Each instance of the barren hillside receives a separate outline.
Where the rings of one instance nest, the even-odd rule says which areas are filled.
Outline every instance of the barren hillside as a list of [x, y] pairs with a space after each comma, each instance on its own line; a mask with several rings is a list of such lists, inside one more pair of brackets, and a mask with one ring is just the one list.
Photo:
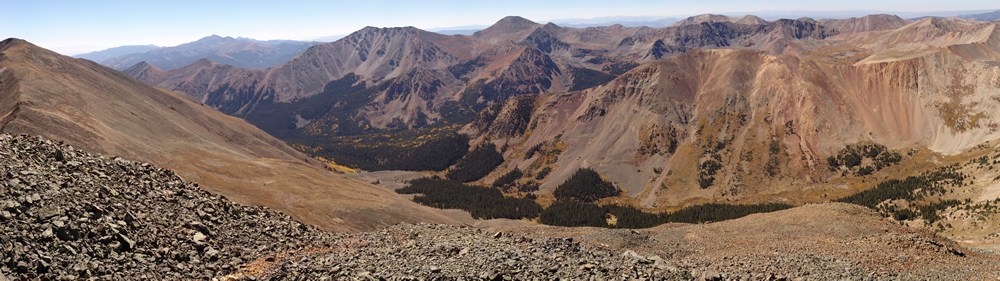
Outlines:
[[76, 147], [135, 160], [151, 162], [175, 170], [184, 179], [200, 183], [205, 189], [224, 195], [239, 203], [269, 206], [290, 214], [304, 222], [339, 230], [371, 229], [400, 222], [454, 222], [429, 208], [416, 205], [392, 192], [327, 171], [320, 164], [244, 121], [191, 101], [181, 94], [154, 89], [113, 70], [88, 61], [65, 57], [18, 39], [8, 39], [0, 43], [0, 121], [0, 130], [7, 133], [36, 135], [65, 142]]

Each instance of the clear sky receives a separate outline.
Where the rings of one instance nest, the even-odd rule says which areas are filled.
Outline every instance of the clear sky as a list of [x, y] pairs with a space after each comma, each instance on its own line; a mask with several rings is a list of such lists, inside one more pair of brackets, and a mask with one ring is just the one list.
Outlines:
[[652, 16], [675, 17], [706, 13], [777, 11], [867, 11], [904, 12], [958, 10], [987, 10], [1000, 9], [999, 0], [771, 0], [646, 0], [496, 0], [488, 1], [466, 0], [413, 0], [409, 1], [377, 0], [332, 1], [294, 0], [248, 0], [244, 1], [220, 0], [132, 0], [128, 1], [102, 0], [0, 0], [0, 37], [17, 37], [66, 54], [73, 54], [116, 46], [146, 44], [169, 46], [192, 41], [211, 34], [262, 39], [284, 39], [307, 40], [325, 36], [347, 34], [365, 26], [415, 26], [423, 29], [492, 23], [506, 15], [518, 15], [537, 21], [566, 18], [587, 18], [611, 16]]

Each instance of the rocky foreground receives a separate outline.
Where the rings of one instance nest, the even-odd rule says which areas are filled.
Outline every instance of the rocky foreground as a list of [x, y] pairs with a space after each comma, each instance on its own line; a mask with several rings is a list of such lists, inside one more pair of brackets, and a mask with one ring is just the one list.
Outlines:
[[644, 257], [631, 252], [625, 254], [584, 248], [570, 239], [530, 239], [464, 227], [433, 225], [398, 225], [378, 232], [335, 234], [296, 222], [288, 216], [260, 207], [239, 205], [201, 190], [197, 184], [185, 182], [172, 172], [148, 164], [91, 154], [46, 140], [23, 136], [0, 135], [0, 268], [0, 278], [66, 280], [89, 278], [162, 280], [193, 279], [309, 279], [354, 277], [413, 278], [428, 277], [517, 278], [622, 279], [640, 277], [663, 279], [684, 279], [686, 272], [657, 257]]
[[1000, 259], [997, 255], [970, 250], [925, 231], [913, 230], [884, 221], [868, 209], [848, 204], [819, 204], [729, 221], [699, 225], [673, 224], [642, 230], [614, 230], [521, 225], [487, 228], [423, 224], [402, 224], [371, 232], [335, 233], [302, 224], [285, 215], [261, 207], [240, 205], [201, 190], [197, 184], [185, 182], [172, 172], [148, 164], [88, 153], [35, 137], [0, 135], [0, 279], [74, 280], [78, 279], [209, 280], [442, 279], [686, 280], [691, 279], [781, 280], [877, 279], [984, 280], [1000, 279]]

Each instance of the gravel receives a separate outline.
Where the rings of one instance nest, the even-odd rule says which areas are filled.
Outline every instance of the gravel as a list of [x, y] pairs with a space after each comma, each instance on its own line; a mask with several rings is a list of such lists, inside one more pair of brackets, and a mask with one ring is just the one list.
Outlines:
[[80, 279], [207, 280], [326, 280], [349, 279], [431, 280], [443, 279], [510, 280], [536, 279], [603, 280], [866, 280], [877, 279], [990, 280], [999, 277], [998, 256], [975, 252], [933, 235], [888, 224], [866, 209], [844, 204], [810, 205], [769, 215], [701, 225], [669, 225], [647, 230], [611, 230], [530, 226], [487, 230], [462, 226], [423, 224], [401, 224], [370, 232], [334, 233], [303, 224], [288, 216], [263, 207], [239, 205], [153, 165], [87, 153], [62, 144], [33, 137], [0, 135], [0, 279], [76, 280]]
[[421, 279], [457, 278], [466, 279], [688, 279], [688, 273], [660, 257], [589, 249], [570, 239], [532, 239], [500, 232], [487, 233], [470, 227], [421, 224], [400, 224], [380, 231], [359, 233], [333, 233], [300, 223], [287, 216], [262, 207], [240, 205], [201, 190], [196, 183], [186, 182], [170, 171], [148, 164], [88, 153], [55, 142], [27, 136], [0, 135], [0, 278], [59, 280], [94, 279], [128, 279], [315, 280], [348, 278]]

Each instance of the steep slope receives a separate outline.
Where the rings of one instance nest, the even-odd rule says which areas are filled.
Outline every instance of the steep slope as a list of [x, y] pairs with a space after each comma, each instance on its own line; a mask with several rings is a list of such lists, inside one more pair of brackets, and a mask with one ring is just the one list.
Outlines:
[[[696, 48], [715, 48], [735, 46], [781, 52], [789, 48], [790, 42], [802, 39], [821, 39], [834, 33], [808, 20], [786, 20], [769, 23], [747, 15], [741, 21], [654, 29], [617, 26], [579, 29], [560, 27], [554, 24], [541, 25], [519, 17], [507, 17], [472, 36], [446, 36], [409, 27], [397, 28], [365, 28], [335, 42], [314, 46], [295, 59], [264, 74], [237, 72], [228, 74], [218, 71], [194, 72], [199, 66], [173, 71], [169, 76], [183, 79], [159, 79], [134, 76], [147, 83], [185, 92], [228, 114], [244, 117], [252, 116], [257, 108], [268, 107], [270, 103], [286, 104], [321, 94], [330, 82], [340, 80], [350, 74], [359, 77], [355, 83], [365, 88], [378, 88], [396, 78], [417, 73], [435, 73], [422, 79], [427, 83], [440, 85], [434, 93], [397, 95], [390, 96], [420, 96], [419, 106], [411, 101], [389, 106], [369, 104], [363, 112], [346, 112], [353, 115], [376, 116], [390, 108], [400, 109], [403, 103], [409, 103], [403, 111], [389, 110], [391, 117], [373, 121], [368, 124], [381, 129], [398, 117], [403, 120], [438, 119], [448, 101], [459, 102], [459, 106], [468, 106], [470, 101], [483, 96], [487, 102], [523, 93], [559, 92], [574, 88], [579, 89], [600, 84], [640, 62], [672, 55]], [[383, 99], [387, 94], [372, 94], [370, 99]], [[507, 89], [515, 89], [513, 93], [493, 94]], [[417, 118], [418, 109], [429, 118]], [[408, 128], [421, 123], [406, 121]], [[497, 78], [500, 86], [489, 86]], [[411, 89], [426, 89], [430, 87], [411, 87]]]
[[401, 75], [416, 68], [435, 69], [443, 68], [458, 61], [460, 57], [466, 57], [467, 48], [464, 37], [454, 37], [428, 32], [411, 27], [393, 28], [383, 28], [367, 27], [332, 43], [318, 45], [308, 49], [295, 59], [271, 71], [260, 85], [262, 89], [273, 90], [276, 94], [276, 101], [286, 102], [318, 94], [328, 82], [341, 78], [350, 73], [361, 76], [370, 81], [381, 81]]
[[536, 94], [548, 91], [563, 91], [572, 83], [567, 72], [548, 54], [533, 45], [546, 42], [505, 42], [491, 47], [469, 36], [446, 36], [411, 28], [380, 28], [368, 27], [332, 43], [314, 46], [285, 65], [265, 71], [241, 69], [202, 61], [179, 69], [163, 72], [144, 64], [137, 65], [125, 73], [148, 84], [185, 92], [206, 104], [226, 113], [243, 118], [272, 134], [301, 143], [326, 145], [334, 137], [379, 133], [387, 133], [467, 122], [473, 111], [489, 103], [515, 95]]
[[254, 81], [260, 79], [265, 74], [265, 70], [237, 68], [233, 66], [217, 63], [203, 58], [189, 65], [170, 71], [165, 71], [143, 61], [121, 72], [148, 85], [169, 89], [186, 93], [191, 93], [194, 99], [203, 103], [206, 103], [210, 92], [221, 87], [250, 87], [240, 84]]
[[245, 68], [267, 68], [282, 65], [315, 43], [309, 42], [288, 41], [282, 40], [262, 41], [245, 38], [224, 37], [216, 35], [212, 35], [193, 42], [182, 44], [177, 46], [157, 48], [146, 52], [118, 56], [97, 62], [116, 69], [122, 70], [144, 61], [165, 70], [172, 70], [192, 63], [204, 58], [217, 62]]
[[[728, 49], [695, 51], [640, 66], [604, 85], [579, 93], [543, 96], [532, 111], [527, 132], [502, 135], [493, 133], [525, 117], [487, 122], [492, 126], [471, 129], [472, 135], [508, 148], [508, 161], [494, 176], [517, 167], [529, 176], [548, 169], [541, 189], [549, 191], [582, 167], [596, 168], [645, 206], [677, 206], [695, 202], [720, 200], [755, 202], [779, 200], [806, 202], [826, 196], [845, 196], [854, 190], [827, 183], [828, 179], [841, 177], [823, 160], [853, 143], [873, 142], [895, 148], [926, 148], [939, 153], [954, 154], [1000, 136], [994, 129], [999, 105], [991, 96], [1000, 93], [1000, 68], [992, 63], [996, 49], [994, 28], [974, 30], [957, 41], [962, 44], [939, 47], [923, 56], [874, 61], [857, 56], [852, 60], [840, 60], [844, 53], [810, 52], [805, 55], [774, 55], [753, 51]], [[561, 148], [557, 159], [523, 154], [533, 147], [550, 147], [555, 143]], [[521, 101], [511, 101], [496, 112], [523, 111]], [[950, 39], [953, 32], [939, 35]]]
[[309, 163], [307, 157], [249, 124], [193, 102], [181, 95], [151, 88], [120, 73], [87, 61], [67, 58], [18, 39], [9, 39], [0, 43], [0, 70], [0, 132], [25, 133], [62, 141], [77, 147], [136, 160], [151, 162], [176, 171], [187, 180], [199, 182], [207, 190], [222, 194], [237, 202], [269, 206], [290, 214], [304, 222], [339, 230], [369, 229], [403, 221], [451, 221], [392, 193], [321, 169], [317, 163]]
[[821, 25], [812, 19], [803, 18], [795, 20], [783, 19], [763, 24], [744, 24], [727, 21], [709, 21], [696, 24], [676, 25], [672, 27], [661, 29], [647, 29], [641, 30], [623, 39], [617, 48], [629, 50], [630, 53], [646, 56], [646, 61], [701, 48], [737, 48], [763, 50], [772, 53], [785, 53], [797, 45], [797, 41], [819, 40], [835, 35], [836, 31]]
[[[450, 36], [428, 32], [411, 27], [393, 28], [365, 28], [335, 42], [314, 46], [286, 64], [267, 70], [245, 70], [202, 62], [164, 73], [140, 64], [127, 72], [148, 84], [184, 92], [224, 113], [243, 118], [266, 131], [324, 157], [359, 159], [372, 152], [343, 151], [348, 143], [364, 140], [382, 144], [391, 138], [412, 147], [426, 143], [431, 132], [453, 131], [455, 127], [468, 122], [478, 111], [516, 96], [583, 90], [605, 84], [640, 64], [700, 49], [732, 48], [764, 51], [770, 54], [800, 55], [821, 44], [838, 32], [809, 18], [768, 22], [752, 16], [726, 21], [713, 21], [657, 29], [618, 26], [583, 28], [568, 28], [549, 23], [541, 25], [519, 17], [507, 17], [472, 36]], [[389, 167], [374, 156], [366, 160], [366, 168]]]

